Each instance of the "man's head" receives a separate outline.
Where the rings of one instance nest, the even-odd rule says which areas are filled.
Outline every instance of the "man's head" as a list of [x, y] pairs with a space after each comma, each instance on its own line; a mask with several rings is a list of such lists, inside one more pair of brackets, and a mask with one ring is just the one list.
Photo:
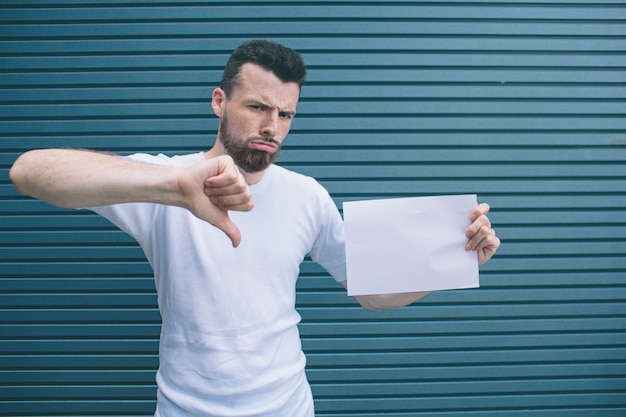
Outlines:
[[306, 71], [303, 60], [296, 51], [268, 41], [251, 41], [244, 44], [233, 53], [226, 66], [221, 88], [214, 89], [212, 103], [213, 110], [220, 119], [218, 142], [225, 153], [231, 156], [242, 170], [248, 173], [255, 173], [263, 171], [278, 158], [282, 143], [289, 131], [299, 98]]
[[255, 64], [273, 73], [283, 82], [295, 82], [301, 88], [304, 83], [306, 76], [306, 67], [302, 58], [298, 52], [292, 49], [270, 41], [264, 40], [251, 40], [238, 47], [232, 54], [226, 64], [221, 81], [221, 89], [229, 96], [239, 83], [239, 75], [242, 65], [249, 63]]

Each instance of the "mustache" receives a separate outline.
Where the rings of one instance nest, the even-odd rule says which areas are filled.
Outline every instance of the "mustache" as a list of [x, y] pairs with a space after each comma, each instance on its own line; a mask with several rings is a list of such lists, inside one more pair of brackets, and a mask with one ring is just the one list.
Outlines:
[[275, 145], [279, 148], [281, 148], [281, 143], [272, 138], [264, 137], [258, 137], [254, 138], [250, 138], [248, 141], [250, 142], [255, 140], [262, 141], [263, 141], [274, 144]]

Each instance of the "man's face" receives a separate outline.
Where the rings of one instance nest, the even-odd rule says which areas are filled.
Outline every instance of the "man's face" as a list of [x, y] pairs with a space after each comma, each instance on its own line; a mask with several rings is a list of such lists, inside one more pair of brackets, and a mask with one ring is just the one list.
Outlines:
[[253, 173], [262, 171], [277, 159], [284, 139], [289, 131], [299, 97], [299, 86], [295, 82], [284, 83], [272, 73], [254, 64], [244, 64], [240, 70], [238, 86], [234, 89], [229, 97], [217, 97], [217, 108], [215, 91], [213, 106], [220, 119], [218, 138], [227, 153], [244, 172]]

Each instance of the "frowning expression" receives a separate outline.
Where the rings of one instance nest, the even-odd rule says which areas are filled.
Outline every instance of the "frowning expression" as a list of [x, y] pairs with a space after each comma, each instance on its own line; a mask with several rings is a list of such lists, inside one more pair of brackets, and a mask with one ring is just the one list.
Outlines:
[[218, 140], [224, 148], [225, 153], [230, 155], [242, 170], [251, 173], [262, 171], [277, 159], [283, 142], [290, 129], [292, 120], [295, 115], [300, 91], [298, 84], [293, 82], [283, 82], [277, 76], [257, 65], [248, 63], [242, 66], [238, 76], [238, 82], [229, 97], [219, 88], [214, 91], [212, 105], [215, 112], [220, 118]]

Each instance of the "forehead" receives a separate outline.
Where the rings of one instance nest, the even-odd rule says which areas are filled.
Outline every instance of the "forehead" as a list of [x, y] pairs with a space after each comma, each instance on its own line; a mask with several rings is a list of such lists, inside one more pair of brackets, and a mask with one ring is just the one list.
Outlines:
[[294, 111], [299, 99], [300, 89], [297, 83], [293, 82], [284, 82], [271, 72], [255, 64], [247, 63], [241, 67], [238, 77], [239, 81], [232, 93], [233, 99], [246, 100], [256, 100], [280, 109]]

